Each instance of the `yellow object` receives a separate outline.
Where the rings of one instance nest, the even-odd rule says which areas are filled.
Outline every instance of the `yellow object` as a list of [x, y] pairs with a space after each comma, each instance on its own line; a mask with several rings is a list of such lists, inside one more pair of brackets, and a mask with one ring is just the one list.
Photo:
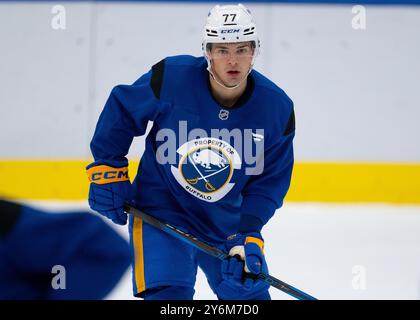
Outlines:
[[291, 186], [289, 191], [286, 197], [286, 201], [313, 202], [358, 203], [382, 203], [405, 204], [420, 204], [420, 163], [302, 163], [298, 163], [295, 167], [293, 172]]
[[142, 230], [143, 224], [142, 219], [134, 216], [133, 227], [133, 236], [134, 252], [135, 262], [134, 269], [137, 292], [138, 293], [145, 291], [146, 287], [145, 285], [144, 266], [143, 238]]
[[245, 240], [245, 244], [250, 243], [254, 243], [260, 247], [262, 254], [264, 254], [264, 244], [263, 240], [260, 239], [255, 237], [248, 236]]
[[[294, 167], [291, 186], [285, 201], [304, 202], [334, 202], [339, 203], [372, 202], [403, 204], [420, 204], [420, 163], [388, 163], [298, 163]], [[89, 187], [89, 182], [86, 178], [86, 166], [92, 161], [74, 160], [1, 160], [0, 165], [0, 196], [15, 199], [38, 200], [87, 200]], [[130, 161], [129, 168], [133, 179], [136, 174], [139, 161]]]
[[129, 181], [128, 172], [128, 167], [119, 168], [115, 168], [104, 165], [99, 165], [90, 168], [86, 171], [90, 181], [97, 184], [105, 184], [114, 182]]

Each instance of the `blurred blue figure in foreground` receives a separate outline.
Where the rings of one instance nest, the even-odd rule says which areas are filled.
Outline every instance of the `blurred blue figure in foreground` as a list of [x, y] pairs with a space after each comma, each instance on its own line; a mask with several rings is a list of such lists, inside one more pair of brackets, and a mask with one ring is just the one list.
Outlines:
[[98, 217], [88, 212], [49, 213], [24, 205], [0, 199], [0, 299], [48, 299], [102, 299], [115, 287], [130, 264], [130, 254], [128, 242], [124, 239], [113, 229]]

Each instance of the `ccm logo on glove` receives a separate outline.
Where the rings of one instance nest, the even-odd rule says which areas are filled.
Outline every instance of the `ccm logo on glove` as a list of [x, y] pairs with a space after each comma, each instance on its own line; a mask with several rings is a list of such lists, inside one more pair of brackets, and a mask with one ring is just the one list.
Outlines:
[[98, 184], [105, 184], [114, 182], [129, 181], [128, 171], [128, 167], [116, 168], [111, 167], [104, 165], [100, 165], [92, 167], [87, 170], [88, 177], [91, 182]]

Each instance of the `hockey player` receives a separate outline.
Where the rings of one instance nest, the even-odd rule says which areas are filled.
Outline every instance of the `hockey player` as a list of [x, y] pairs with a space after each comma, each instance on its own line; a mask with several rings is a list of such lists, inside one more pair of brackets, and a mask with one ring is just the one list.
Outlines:
[[77, 211], [67, 212], [47, 211], [24, 204], [13, 202], [0, 198], [0, 300], [96, 300], [105, 298], [115, 287], [129, 266], [130, 262], [130, 254], [128, 242], [123, 238], [101, 218], [87, 211]]
[[[264, 253], [264, 241], [260, 231], [282, 204], [289, 187], [293, 165], [294, 111], [292, 102], [282, 89], [252, 68], [260, 48], [256, 25], [250, 12], [244, 5], [214, 6], [207, 18], [202, 46], [204, 57], [178, 56], [164, 58], [131, 85], [119, 85], [113, 88], [100, 117], [90, 146], [95, 160], [86, 168], [90, 181], [89, 205], [118, 224], [126, 224], [127, 216], [123, 210], [123, 202], [130, 201], [141, 210], [192, 234], [200, 239], [229, 252], [231, 258], [221, 262], [145, 223], [141, 219], [130, 216], [129, 229], [134, 256], [133, 267], [133, 279], [134, 295], [146, 299], [193, 299], [195, 279], [198, 266], [203, 270], [213, 291], [219, 299], [271, 299], [266, 285], [251, 276], [267, 269]], [[149, 120], [154, 122], [146, 141], [146, 146], [133, 185], [129, 181], [126, 155], [134, 137], [144, 135]]]

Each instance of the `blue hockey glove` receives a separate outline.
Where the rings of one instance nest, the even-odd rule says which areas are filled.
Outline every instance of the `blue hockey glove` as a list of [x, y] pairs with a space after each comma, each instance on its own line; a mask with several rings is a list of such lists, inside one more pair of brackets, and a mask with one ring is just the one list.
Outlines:
[[127, 215], [123, 209], [124, 202], [130, 199], [131, 184], [129, 180], [127, 167], [115, 168], [104, 165], [94, 165], [94, 163], [86, 167], [89, 180], [91, 181], [89, 193], [89, 204], [91, 208], [110, 219], [116, 224], [125, 225], [127, 221]]
[[223, 260], [222, 265], [222, 276], [224, 280], [237, 287], [241, 287], [247, 290], [251, 290], [255, 284], [257, 276], [260, 272], [267, 272], [267, 265], [264, 256], [264, 242], [260, 232], [250, 232], [248, 233], [241, 233], [230, 236], [224, 245], [226, 250], [229, 254], [230, 258]]

